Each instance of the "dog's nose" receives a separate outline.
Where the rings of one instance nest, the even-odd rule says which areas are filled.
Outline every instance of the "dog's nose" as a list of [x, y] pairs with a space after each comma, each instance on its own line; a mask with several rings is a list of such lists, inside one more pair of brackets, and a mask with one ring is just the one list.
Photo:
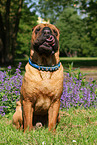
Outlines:
[[47, 36], [51, 35], [52, 32], [50, 28], [48, 27], [44, 27], [42, 31], [45, 36]]
[[50, 34], [50, 30], [46, 30], [48, 29], [44, 30], [44, 34], [46, 35]]

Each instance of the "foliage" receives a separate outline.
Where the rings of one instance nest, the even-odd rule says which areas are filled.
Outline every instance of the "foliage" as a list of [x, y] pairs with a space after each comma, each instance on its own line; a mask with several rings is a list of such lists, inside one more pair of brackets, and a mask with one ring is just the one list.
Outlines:
[[56, 20], [63, 11], [65, 7], [66, 8], [68, 5], [69, 7], [72, 3], [72, 0], [67, 0], [69, 1], [63, 0], [58, 1], [60, 0], [52, 0], [54, 1], [50, 0], [45, 0], [47, 1], [43, 0], [39, 0], [38, 6], [38, 10], [43, 18], [46, 19], [50, 19], [51, 24], [52, 23], [55, 23]]
[[[61, 98], [61, 108], [69, 108], [75, 106], [73, 107], [82, 106], [86, 108], [89, 107], [96, 107], [97, 101], [97, 86], [95, 81], [94, 80], [90, 80], [90, 82], [86, 82], [83, 74], [79, 73], [81, 72], [79, 70], [75, 75], [74, 72], [72, 76], [72, 70], [73, 64], [72, 64], [70, 65], [69, 66], [69, 73], [68, 72], [64, 79], [64, 83], [63, 88], [64, 86], [63, 93], [63, 94]], [[15, 108], [16, 101], [19, 99], [20, 95], [20, 90], [22, 82], [23, 75], [22, 77], [20, 69], [21, 63], [19, 63], [19, 65], [14, 74], [11, 74], [12, 68], [11, 70], [11, 66], [9, 66], [7, 71], [0, 71], [0, 113], [2, 116], [11, 112], [14, 112]], [[70, 75], [68, 74], [70, 73]]]
[[31, 38], [32, 28], [37, 25], [37, 21], [38, 17], [35, 13], [35, 11], [30, 12], [32, 11], [30, 11], [30, 7], [28, 7], [28, 6], [24, 4], [22, 10], [22, 14], [19, 27], [19, 31], [17, 37], [17, 44], [16, 55], [17, 57], [21, 57], [26, 54], [27, 55], [29, 55], [30, 45], [31, 47], [30, 43], [31, 45], [30, 41], [31, 43]]
[[[96, 35], [97, 27], [97, 10], [96, 12], [97, 5], [97, 1], [93, 0], [84, 0], [86, 1], [81, 0], [80, 2], [80, 6], [78, 1], [76, 1], [76, 3], [75, 7], [78, 7], [80, 10], [80, 12], [83, 16], [84, 21], [86, 24], [86, 34], [84, 38], [82, 39], [84, 39], [84, 43], [82, 45], [84, 46], [85, 45], [86, 46], [85, 49], [83, 49], [83, 55], [88, 56], [97, 56], [97, 40], [96, 42], [97, 38], [97, 33]], [[84, 44], [87, 42], [88, 42], [87, 46]], [[78, 6], [79, 4], [79, 8]]]
[[[60, 30], [61, 30], [61, 39], [60, 46], [63, 47], [59, 50], [61, 50], [61, 55], [65, 56], [64, 51], [69, 48], [70, 49], [74, 51], [76, 48], [79, 53], [78, 52], [78, 56], [95, 56], [93, 57], [97, 56], [97, 32], [96, 34], [97, 28], [97, 1], [95, 0], [76, 0], [70, 1], [72, 0], [67, 1], [63, 0], [58, 1], [52, 0], [54, 1], [49, 0], [45, 1], [43, 0], [39, 0], [39, 6], [38, 4], [39, 11], [42, 17], [47, 18], [49, 18], [51, 23], [56, 23], [56, 19], [57, 21], [63, 14], [63, 10], [64, 12], [64, 19], [65, 20], [63, 24], [61, 22], [63, 19], [60, 19], [59, 22], [60, 24], [58, 25]], [[69, 23], [67, 18], [65, 18], [67, 13], [66, 11], [68, 7], [74, 8], [81, 17], [81, 19], [84, 21], [78, 21], [78, 24], [76, 23], [78, 19], [78, 17], [72, 13], [72, 17], [75, 16], [74, 25], [73, 25], [71, 21]], [[72, 26], [76, 26], [76, 30], [74, 27]], [[73, 34], [72, 32], [73, 30]], [[71, 32], [71, 36], [70, 34]], [[62, 39], [63, 37], [63, 41]]]
[[[59, 0], [61, 1], [55, 0], [39, 0], [39, 3], [37, 7], [36, 5], [37, 1], [33, 0], [25, 0], [27, 1], [21, 0], [12, 0], [14, 1], [8, 0], [1, 0], [0, 3], [0, 62], [5, 63], [13, 62], [13, 59], [17, 56], [25, 56], [22, 54], [29, 54], [30, 41], [31, 35], [31, 29], [35, 24], [36, 26], [37, 17], [35, 13], [36, 11], [40, 12], [42, 18], [50, 19], [50, 22], [53, 23], [53, 24], [61, 22], [58, 25], [61, 32], [60, 40], [61, 52], [61, 56], [66, 54], [68, 56], [76, 56], [74, 55], [81, 56], [93, 56], [93, 57], [97, 56], [97, 32], [96, 34], [97, 28], [97, 1], [95, 0], [79, 0], [81, 1], [75, 0], [67, 0], [69, 1], [63, 0]], [[76, 15], [79, 13], [80, 17]], [[60, 18], [60, 21], [56, 21]], [[61, 21], [65, 21], [62, 24]], [[66, 15], [69, 14], [71, 15]], [[77, 55], [76, 53], [77, 50]]]
[[96, 94], [97, 86], [95, 81], [91, 79], [90, 80], [89, 82], [86, 82], [84, 78], [83, 79], [81, 73], [79, 77], [78, 78], [79, 73], [77, 76], [78, 77], [72, 78], [74, 77], [69, 77], [69, 74], [67, 74], [64, 79], [64, 85], [63, 85], [64, 87], [63, 94], [61, 98], [61, 104], [62, 102], [61, 106], [62, 108], [66, 107], [64, 108], [69, 108], [74, 106], [76, 107], [81, 106], [85, 106], [83, 107], [88, 108], [92, 106], [92, 107], [96, 107], [97, 102], [97, 98]]
[[96, 107], [97, 101], [97, 85], [96, 81], [91, 78], [90, 77], [90, 81], [88, 83], [85, 79], [85, 76], [86, 74], [81, 73], [79, 68], [78, 70], [79, 71], [75, 73], [76, 69], [73, 69], [73, 63], [71, 63], [70, 65], [69, 63], [69, 67], [66, 72], [65, 70], [65, 72], [68, 74], [64, 77], [64, 82], [63, 87], [64, 85], [63, 93], [61, 97], [61, 107], [64, 108], [69, 108], [74, 106], [75, 107], [84, 106], [84, 108], [88, 108], [92, 106], [95, 107]]
[[64, 54], [71, 57], [72, 56], [77, 56], [81, 55], [82, 48], [81, 45], [82, 41], [81, 41], [84, 36], [84, 32], [85, 28], [83, 21], [80, 17], [80, 16], [77, 15], [77, 13], [74, 8], [70, 8], [70, 6], [68, 9], [67, 7], [59, 17], [59, 20], [56, 21], [56, 26], [59, 28], [60, 32], [60, 53], [64, 55]]
[[14, 1], [8, 0], [1, 0], [0, 5], [0, 43], [1, 47], [0, 52], [1, 50], [0, 55], [0, 60], [2, 63], [6, 63], [7, 62], [12, 61], [12, 60], [14, 57], [15, 50], [16, 46], [16, 42], [17, 34], [19, 28], [19, 24], [21, 16], [21, 11], [23, 4], [24, 0], [12, 0]]
[[[69, 77], [73, 76], [71, 77], [76, 78], [79, 80], [81, 79], [80, 76], [83, 78], [86, 74], [81, 73], [80, 68], [75, 68], [74, 70], [73, 66], [73, 62], [70, 64], [68, 64], [68, 67], [64, 67], [65, 70], [63, 71], [69, 74]], [[77, 72], [78, 73], [75, 72], [76, 70]]]
[[[87, 25], [87, 33], [88, 37], [90, 40], [91, 45], [92, 45], [90, 49], [91, 55], [92, 56], [97, 56], [97, 32], [96, 34], [97, 28], [97, 1], [95, 1], [89, 0], [88, 2], [87, 0], [84, 6], [85, 7], [81, 6], [83, 7], [81, 8], [85, 10], [84, 14], [85, 13], [89, 16], [85, 18]], [[82, 4], [83, 5], [83, 1]]]
[[[28, 37], [32, 35], [29, 35], [30, 31], [31, 33], [31, 29], [34, 25], [35, 24], [36, 26], [37, 16], [35, 14], [35, 9], [33, 9], [34, 6], [35, 8], [35, 3], [33, 1], [32, 4], [28, 7], [27, 8], [27, 3], [22, 0], [12, 0], [14, 1], [8, 0], [1, 0], [0, 3], [0, 62], [5, 63], [5, 64], [8, 63], [13, 62], [13, 59], [14, 61], [16, 50], [18, 54], [19, 53], [20, 53], [19, 49], [23, 49], [24, 47], [24, 51], [22, 52], [26, 51], [27, 48], [28, 50], [28, 44], [27, 44], [30, 38]], [[18, 34], [19, 29], [20, 28], [20, 32]], [[17, 39], [17, 33], [18, 35], [18, 41]], [[17, 41], [19, 44], [17, 47]], [[31, 12], [30, 10], [32, 7], [32, 10]], [[24, 39], [22, 39], [23, 37], [24, 35]], [[26, 44], [24, 44], [25, 42], [26, 40]], [[20, 27], [19, 26], [20, 23]], [[17, 50], [18, 48], [18, 52]], [[20, 48], [21, 47], [23, 48]]]
[[22, 82], [22, 78], [23, 78], [21, 74], [20, 75], [21, 71], [20, 70], [21, 64], [20, 62], [19, 65], [14, 74], [12, 76], [11, 71], [11, 66], [8, 67], [8, 70], [3, 72], [4, 71], [0, 71], [0, 113], [2, 116], [11, 112], [15, 112], [14, 111], [16, 107], [16, 101], [19, 99], [20, 95], [20, 90]]

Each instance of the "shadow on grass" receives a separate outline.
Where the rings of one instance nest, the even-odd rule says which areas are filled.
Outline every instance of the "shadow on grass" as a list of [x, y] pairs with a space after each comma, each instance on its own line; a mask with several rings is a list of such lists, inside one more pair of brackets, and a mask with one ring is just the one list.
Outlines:
[[71, 59], [73, 60], [61, 60], [61, 61], [63, 65], [63, 67], [68, 67], [68, 64], [71, 64], [73, 61], [74, 67], [97, 67], [97, 60], [75, 60]]

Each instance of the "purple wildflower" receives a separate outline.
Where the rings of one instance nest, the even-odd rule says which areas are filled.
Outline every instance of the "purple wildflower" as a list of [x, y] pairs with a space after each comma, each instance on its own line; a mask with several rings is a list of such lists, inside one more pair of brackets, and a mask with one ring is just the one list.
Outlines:
[[8, 67], [8, 70], [3, 72], [4, 71], [0, 71], [0, 113], [2, 116], [10, 112], [10, 111], [14, 111], [15, 109], [16, 100], [18, 100], [20, 96], [20, 92], [22, 81], [23, 76], [19, 73], [21, 72], [19, 68], [20, 68], [21, 64], [20, 62], [19, 65], [14, 74], [11, 74], [11, 66]]
[[69, 74], [67, 74], [64, 79], [63, 87], [64, 87], [62, 96], [61, 97], [61, 104], [60, 108], [69, 108], [75, 106], [75, 107], [78, 106], [84, 106], [85, 108], [93, 106], [94, 107], [96, 107], [97, 101], [95, 91], [97, 87], [96, 83], [93, 82], [96, 82], [91, 79], [90, 82], [83, 82], [83, 79], [82, 79], [80, 74], [80, 80], [76, 79], [78, 78], [69, 77]]
[[8, 66], [9, 71], [11, 68], [11, 66]]

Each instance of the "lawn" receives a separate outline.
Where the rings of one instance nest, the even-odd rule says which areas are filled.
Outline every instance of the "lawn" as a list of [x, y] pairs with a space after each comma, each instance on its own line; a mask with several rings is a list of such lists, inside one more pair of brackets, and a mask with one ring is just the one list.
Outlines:
[[68, 110], [60, 110], [61, 118], [61, 120], [56, 130], [56, 135], [50, 132], [49, 133], [47, 128], [38, 129], [36, 130], [32, 130], [31, 132], [27, 131], [24, 133], [21, 131], [17, 130], [12, 126], [11, 122], [12, 116], [14, 114], [9, 114], [7, 117], [5, 116], [0, 119], [0, 144], [3, 145], [9, 144], [12, 145], [53, 145], [76, 145], [96, 145], [97, 143], [97, 109], [92, 108], [86, 110], [82, 108], [83, 109], [79, 109], [71, 108]]

